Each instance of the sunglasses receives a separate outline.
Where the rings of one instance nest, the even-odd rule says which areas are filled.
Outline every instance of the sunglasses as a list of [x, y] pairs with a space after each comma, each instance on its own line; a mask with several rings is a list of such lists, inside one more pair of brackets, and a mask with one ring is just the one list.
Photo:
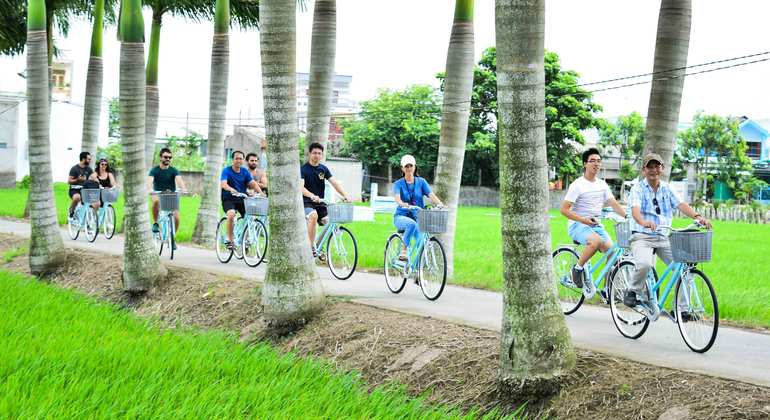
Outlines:
[[160, 157], [163, 159], [167, 159], [168, 160], [172, 159], [172, 156], [169, 156], [168, 155]]
[[589, 163], [601, 163], [602, 161], [602, 159], [590, 159], [586, 162]]
[[657, 215], [660, 215], [661, 213], [661, 208], [660, 210], [659, 204], [657, 198], [654, 197], [652, 201], [652, 202], [655, 207], [655, 211]]

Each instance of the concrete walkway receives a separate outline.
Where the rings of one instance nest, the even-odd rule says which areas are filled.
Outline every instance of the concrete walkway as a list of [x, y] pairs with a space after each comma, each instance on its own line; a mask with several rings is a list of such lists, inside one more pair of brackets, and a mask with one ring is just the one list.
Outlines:
[[[578, 347], [665, 367], [669, 367], [766, 386], [770, 386], [770, 335], [733, 328], [720, 327], [716, 342], [707, 354], [696, 354], [686, 347], [675, 324], [665, 319], [652, 324], [642, 338], [635, 340], [624, 339], [613, 326], [608, 307], [584, 306], [576, 313], [567, 318], [574, 344]], [[449, 286], [435, 303], [424, 298], [418, 286], [409, 283], [398, 296], [389, 291], [381, 274], [356, 273], [349, 280], [341, 281], [332, 277], [326, 266], [317, 268], [327, 295], [348, 296], [356, 302], [408, 313], [432, 317], [470, 326], [496, 331], [500, 329], [502, 309], [501, 293]], [[243, 262], [234, 259], [228, 264], [219, 264], [214, 251], [180, 245], [173, 261], [161, 256], [164, 264], [261, 280], [265, 273], [265, 264], [250, 269]], [[123, 238], [117, 234], [112, 240], [105, 240], [102, 235], [93, 243], [89, 243], [82, 237], [73, 242], [62, 229], [65, 246], [118, 255], [123, 253]], [[17, 221], [0, 220], [0, 232], [29, 238], [29, 223]]]

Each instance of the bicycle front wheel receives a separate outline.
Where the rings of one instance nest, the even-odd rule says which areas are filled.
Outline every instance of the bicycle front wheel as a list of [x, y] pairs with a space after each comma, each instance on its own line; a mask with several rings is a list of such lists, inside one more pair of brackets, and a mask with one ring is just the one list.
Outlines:
[[267, 243], [267, 235], [265, 226], [260, 220], [255, 218], [252, 222], [254, 224], [247, 224], [243, 232], [242, 245], [242, 253], [244, 261], [249, 267], [256, 267], [261, 264], [266, 253]]
[[73, 217], [68, 217], [68, 233], [71, 239], [75, 241], [78, 237], [80, 232], [79, 212], [76, 207], [75, 213], [74, 211]]
[[408, 261], [400, 259], [401, 252], [407, 248], [400, 234], [394, 233], [389, 238], [386, 244], [384, 255], [384, 268], [386, 283], [389, 290], [393, 293], [400, 293], [403, 289], [406, 283], [406, 268]]
[[167, 227], [168, 225], [167, 239], [166, 241], [170, 255], [170, 259], [173, 260], [176, 246], [175, 241], [175, 227], [174, 218], [173, 214], [169, 214], [168, 218]]
[[116, 227], [116, 217], [114, 208], [110, 204], [104, 208], [104, 220], [102, 225], [103, 227], [103, 233], [106, 239], [111, 239], [114, 235]]
[[697, 269], [692, 269], [688, 272], [685, 272], [676, 287], [675, 316], [680, 333], [687, 346], [694, 352], [704, 353], [710, 349], [715, 341], [718, 329], [719, 317], [717, 298], [711, 283], [704, 273]]
[[578, 261], [578, 254], [571, 248], [565, 246], [554, 251], [552, 255], [554, 275], [557, 285], [557, 296], [564, 315], [569, 315], [577, 311], [584, 301], [583, 289], [573, 284], [571, 271]]
[[354, 272], [357, 265], [357, 258], [358, 256], [356, 240], [352, 233], [345, 226], [335, 226], [326, 244], [326, 255], [328, 267], [333, 275], [340, 280], [345, 280], [351, 277]]
[[86, 220], [85, 229], [86, 237], [89, 242], [94, 242], [99, 233], [98, 229], [99, 225], [98, 220], [98, 211], [89, 205], [86, 210]]
[[447, 274], [447, 264], [445, 252], [442, 244], [437, 238], [431, 237], [425, 244], [420, 258], [419, 271], [420, 287], [425, 297], [429, 300], [434, 301], [440, 297], [445, 287]]
[[636, 272], [636, 267], [634, 263], [630, 261], [623, 261], [615, 267], [610, 278], [610, 282], [608, 286], [608, 297], [610, 301], [610, 308], [613, 321], [617, 329], [625, 338], [636, 339], [642, 336], [648, 328], [650, 322], [646, 315], [637, 309], [626, 306], [623, 302], [624, 294], [628, 290], [632, 280]]
[[222, 263], [228, 263], [232, 257], [233, 251], [227, 247], [228, 236], [227, 235], [227, 217], [222, 217], [218, 223], [216, 231], [216, 240], [215, 247], [216, 253], [218, 260]]

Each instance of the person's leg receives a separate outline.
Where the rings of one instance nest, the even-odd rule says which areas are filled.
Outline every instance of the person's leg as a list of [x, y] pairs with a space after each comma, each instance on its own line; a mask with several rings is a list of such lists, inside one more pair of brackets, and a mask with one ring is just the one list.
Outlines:
[[179, 210], [174, 210], [175, 236], [177, 231], [179, 231], [180, 223], [180, 217]]
[[159, 214], [159, 199], [157, 195], [152, 195], [151, 197], [152, 205], [153, 227], [153, 231], [158, 231], [158, 226], [157, 221]]
[[630, 281], [628, 288], [624, 296], [624, 303], [629, 306], [636, 306], [640, 294], [644, 294], [647, 290], [645, 285], [647, 274], [654, 264], [654, 258], [653, 254], [654, 244], [651, 235], [637, 233], [632, 235], [630, 242], [630, 246], [633, 260], [636, 266], [636, 270]]
[[312, 248], [314, 243], [318, 218], [318, 212], [313, 208], [305, 208], [307, 222], [308, 236], [309, 242]]
[[71, 193], [71, 202], [70, 206], [69, 211], [70, 216], [72, 216], [74, 212], [75, 209], [80, 201], [81, 197], [79, 193]]
[[236, 210], [231, 208], [232, 209], [228, 209], [226, 214], [227, 218], [227, 229], [228, 241], [232, 244], [234, 241], [234, 221], [236, 213]]

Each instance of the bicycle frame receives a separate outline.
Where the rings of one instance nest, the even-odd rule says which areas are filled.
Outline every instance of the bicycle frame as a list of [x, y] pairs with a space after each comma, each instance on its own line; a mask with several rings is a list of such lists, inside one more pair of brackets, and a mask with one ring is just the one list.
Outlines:
[[[588, 272], [595, 286], [598, 287], [602, 280], [607, 274], [611, 268], [613, 268], [616, 262], [624, 254], [624, 250], [613, 243], [612, 247], [604, 253], [602, 255], [598, 261], [594, 264], [589, 263], [590, 268]], [[599, 274], [594, 280], [594, 275], [599, 267], [603, 267]]]
[[332, 235], [333, 231], [340, 225], [334, 222], [329, 222], [321, 231], [317, 233], [313, 245], [317, 254], [324, 250], [327, 243]]
[[169, 230], [173, 236], [175, 228], [173, 225], [173, 212], [164, 211], [160, 211], [157, 221], [160, 229], [160, 235], [162, 242], [169, 238]]

